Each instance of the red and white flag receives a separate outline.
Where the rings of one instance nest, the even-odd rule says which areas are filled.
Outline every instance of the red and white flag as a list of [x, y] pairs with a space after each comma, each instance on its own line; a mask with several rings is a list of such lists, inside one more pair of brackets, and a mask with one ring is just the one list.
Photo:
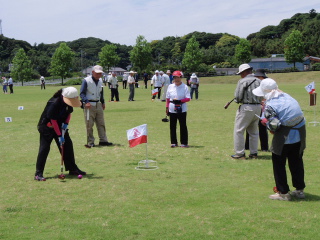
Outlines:
[[309, 94], [313, 94], [315, 91], [315, 82], [313, 82], [311, 83], [304, 88], [308, 91]]
[[130, 148], [135, 147], [135, 146], [143, 143], [147, 143], [147, 124], [143, 124], [143, 125], [138, 126], [134, 128], [127, 130], [127, 136], [129, 143]]
[[158, 91], [159, 91], [158, 88], [152, 90], [152, 95], [157, 95]]

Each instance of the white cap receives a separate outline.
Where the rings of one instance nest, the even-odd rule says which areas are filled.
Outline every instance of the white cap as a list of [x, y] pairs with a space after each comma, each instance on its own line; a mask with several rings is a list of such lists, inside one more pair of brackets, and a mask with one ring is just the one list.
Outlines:
[[197, 78], [197, 77], [195, 73], [192, 73], [191, 78]]
[[97, 73], [103, 73], [103, 68], [101, 66], [97, 65], [93, 67], [93, 71]]
[[155, 73], [159, 73], [159, 70], [156, 70]]
[[81, 105], [81, 101], [80, 103], [78, 92], [76, 88], [72, 87], [66, 87], [68, 88], [63, 88], [62, 93], [63, 99], [66, 104], [73, 107], [80, 107]]
[[162, 71], [159, 72], [160, 74], [164, 74], [164, 72]]
[[168, 69], [166, 73], [171, 74], [171, 71], [169, 70]]
[[252, 69], [252, 67], [248, 64], [242, 64], [239, 66], [239, 70], [238, 73], [235, 73], [238, 75], [244, 71], [248, 69]]
[[278, 89], [278, 85], [277, 84], [274, 80], [270, 78], [265, 78], [267, 79], [262, 80], [259, 87], [258, 87], [253, 90], [252, 91], [254, 95], [259, 96], [265, 96], [265, 95], [273, 90]]

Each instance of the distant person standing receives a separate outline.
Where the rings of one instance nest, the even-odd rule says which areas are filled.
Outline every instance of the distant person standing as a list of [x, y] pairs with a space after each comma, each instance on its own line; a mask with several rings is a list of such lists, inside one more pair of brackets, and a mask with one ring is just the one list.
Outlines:
[[123, 75], [122, 86], [123, 84], [123, 89], [126, 89], [127, 87], [128, 75], [129, 77], [128, 73], [125, 72]]
[[45, 79], [42, 75], [40, 78], [41, 91], [43, 88], [45, 91]]
[[147, 89], [147, 87], [148, 77], [149, 77], [147, 73], [145, 71], [143, 75], [145, 85], [145, 89]]
[[140, 77], [139, 73], [136, 73], [135, 76], [135, 88], [139, 88], [139, 83], [138, 82]]
[[2, 77], [2, 81], [3, 89], [4, 94], [7, 94], [7, 88], [8, 82], [6, 78], [7, 77]]
[[10, 90], [10, 94], [13, 94], [13, 80], [9, 75], [8, 85]]
[[84, 117], [86, 125], [87, 133], [87, 143], [85, 146], [88, 148], [94, 147], [96, 145], [94, 143], [95, 139], [93, 135], [93, 127], [95, 123], [98, 132], [99, 138], [99, 146], [109, 146], [113, 145], [110, 141], [109, 143], [106, 133], [105, 121], [104, 118], [105, 102], [103, 94], [103, 83], [101, 78], [103, 73], [103, 68], [98, 65], [93, 67], [91, 76], [85, 78], [82, 82], [80, 92], [80, 96], [84, 105]]
[[191, 100], [193, 98], [193, 94], [195, 91], [195, 97], [197, 101], [198, 99], [198, 93], [199, 83], [200, 83], [199, 79], [195, 73], [192, 73], [192, 74], [189, 81], [190, 89]]
[[118, 83], [117, 76], [116, 78], [116, 73], [114, 72], [113, 71], [110, 77], [109, 76], [108, 83], [109, 87], [111, 90], [111, 101], [115, 101], [114, 100], [115, 97], [117, 103], [119, 100]]
[[259, 136], [258, 123], [259, 118], [256, 117], [256, 115], [260, 116], [261, 112], [261, 104], [262, 98], [257, 96], [252, 93], [252, 90], [256, 88], [260, 85], [261, 80], [253, 76], [252, 71], [252, 67], [248, 64], [243, 64], [239, 66], [239, 71], [237, 74], [241, 76], [241, 78], [238, 82], [234, 94], [236, 103], [241, 104], [238, 109], [236, 113], [234, 128], [234, 148], [235, 154], [230, 156], [235, 159], [245, 159], [245, 143], [244, 134], [246, 130], [249, 134], [250, 139], [250, 143], [249, 147], [250, 151], [249, 158], [258, 158], [258, 140]]
[[[156, 70], [154, 75], [151, 80], [154, 86], [154, 89], [158, 89], [158, 99], [160, 99], [161, 93], [161, 88], [163, 87], [164, 81], [158, 70]], [[153, 102], [156, 97], [156, 95], [154, 95], [152, 96], [152, 100]]]
[[129, 96], [128, 101], [136, 101], [134, 100], [135, 88], [135, 81], [134, 74], [137, 72], [131, 71], [130, 70], [128, 79], [129, 89]]
[[170, 80], [169, 76], [162, 71], [160, 71], [160, 76], [162, 77], [163, 81], [163, 85], [162, 92], [163, 92], [162, 94], [161, 101], [165, 102], [166, 100], [166, 95], [167, 89], [170, 84]]

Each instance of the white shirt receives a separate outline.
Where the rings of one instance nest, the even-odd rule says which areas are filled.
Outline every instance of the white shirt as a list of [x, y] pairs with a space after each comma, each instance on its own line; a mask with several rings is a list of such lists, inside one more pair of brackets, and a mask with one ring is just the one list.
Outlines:
[[111, 76], [108, 78], [108, 83], [112, 84], [110, 86], [110, 88], [117, 88], [118, 81], [116, 75], [115, 77]]
[[160, 76], [160, 74], [156, 75], [154, 75], [151, 80], [151, 83], [153, 83], [154, 87], [162, 87], [162, 86], [164, 82], [163, 78]]
[[[166, 97], [167, 98], [169, 98], [171, 102], [173, 99], [180, 100], [186, 98], [190, 98], [190, 94], [189, 89], [187, 85], [183, 83], [182, 82], [180, 86], [176, 86], [174, 83], [169, 85], [167, 90]], [[169, 112], [172, 113], [176, 113], [174, 109], [175, 107], [175, 105], [174, 104], [170, 102], [169, 107]], [[187, 103], [183, 103], [182, 106], [182, 112], [186, 112], [187, 110]]]
[[14, 84], [13, 83], [13, 82], [12, 78], [9, 78], [8, 83], [10, 85]]
[[128, 83], [130, 84], [135, 83], [135, 81], [134, 76], [129, 76], [128, 79]]
[[170, 79], [168, 75], [167, 74], [163, 74], [162, 76], [164, 84], [164, 86], [166, 86], [170, 85]]

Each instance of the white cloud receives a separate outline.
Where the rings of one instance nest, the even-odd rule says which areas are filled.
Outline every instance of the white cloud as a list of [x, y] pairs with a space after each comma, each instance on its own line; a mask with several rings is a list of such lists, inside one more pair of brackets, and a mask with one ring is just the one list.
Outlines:
[[224, 1], [194, 0], [177, 1], [167, 0], [118, 0], [114, 1], [108, 0], [47, 0], [40, 2], [36, 0], [18, 0], [2, 1], [0, 11], [3, 34], [8, 37], [27, 41], [31, 44], [38, 43], [54, 43], [60, 41], [70, 41], [85, 37], [95, 37], [121, 44], [134, 45], [137, 35], [144, 35], [148, 41], [155, 40], [160, 40], [167, 36], [182, 36], [194, 31], [217, 33], [228, 33], [242, 37], [246, 37], [250, 34], [258, 31], [268, 25], [278, 25], [282, 19], [289, 18], [298, 13], [306, 13], [313, 9], [319, 12], [318, 1], [312, 0], [305, 2], [294, 0], [274, 1], [249, 0], [240, 2], [235, 0]]

